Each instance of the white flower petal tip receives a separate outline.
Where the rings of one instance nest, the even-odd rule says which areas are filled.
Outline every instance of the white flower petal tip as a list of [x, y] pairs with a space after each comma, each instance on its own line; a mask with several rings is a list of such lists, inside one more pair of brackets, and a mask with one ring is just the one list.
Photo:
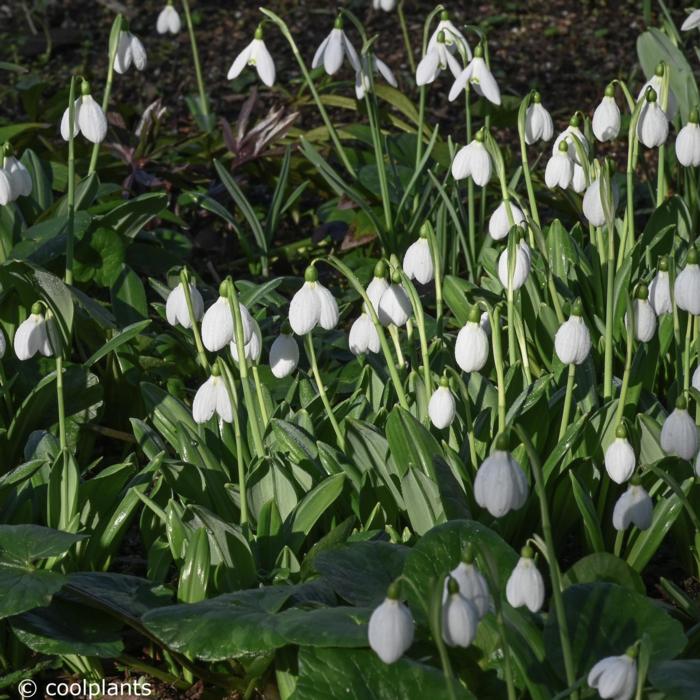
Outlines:
[[[9, 183], [10, 201], [16, 200], [19, 196], [30, 196], [33, 190], [33, 183], [31, 175], [26, 167], [12, 155], [5, 158], [3, 171], [7, 178]], [[3, 195], [0, 195], [1, 200]]]
[[605, 464], [606, 470], [609, 476], [615, 483], [620, 484], [624, 483], [632, 477], [636, 464], [636, 459], [634, 449], [627, 439], [624, 427], [619, 427], [615, 439], [610, 445], [605, 452]]
[[680, 131], [676, 137], [675, 146], [676, 156], [680, 164], [687, 167], [697, 167], [700, 163], [700, 124], [696, 121], [689, 121]]
[[474, 483], [474, 497], [479, 506], [486, 509], [494, 517], [502, 517], [512, 510], [517, 510], [525, 504], [528, 494], [528, 487], [527, 480], [520, 466], [510, 453], [503, 449], [499, 449], [497, 439], [497, 449], [480, 465]]
[[489, 340], [488, 335], [482, 326], [481, 327], [480, 319], [476, 321], [469, 320], [460, 330], [458, 334], [455, 346], [455, 359], [460, 368], [467, 373], [480, 371], [487, 362], [489, 354]]
[[410, 612], [406, 606], [394, 597], [387, 597], [373, 612], [370, 618], [368, 629], [368, 637], [369, 645], [384, 663], [390, 664], [399, 660], [412, 643], [414, 634], [414, 623]]
[[322, 64], [327, 75], [334, 75], [341, 67], [344, 59], [347, 58], [356, 72], [362, 69], [359, 56], [344, 32], [342, 28], [342, 20], [338, 18], [334, 27], [318, 48], [312, 60], [312, 68], [316, 68]]
[[408, 248], [404, 256], [403, 263], [403, 269], [405, 273], [410, 279], [414, 279], [424, 285], [432, 281], [434, 277], [434, 266], [429, 241], [425, 238], [421, 237]]
[[591, 340], [589, 331], [580, 314], [582, 310], [580, 304], [574, 304], [574, 311], [568, 320], [561, 325], [555, 336], [555, 351], [560, 361], [566, 365], [580, 365], [585, 361], [591, 351]]
[[231, 65], [227, 74], [227, 79], [232, 80], [238, 77], [243, 70], [247, 65], [255, 67], [259, 78], [266, 86], [271, 87], [274, 85], [276, 77], [276, 70], [274, 61], [262, 38], [262, 31], [259, 27], [256, 31], [255, 38], [240, 52]]
[[483, 143], [477, 138], [467, 145], [463, 147], [456, 153], [451, 166], [451, 173], [455, 180], [460, 180], [471, 176], [476, 185], [483, 187], [490, 181], [493, 169], [491, 158]]
[[608, 94], [606, 90], [606, 94], [594, 112], [592, 123], [592, 130], [597, 140], [601, 142], [608, 142], [617, 138], [619, 134], [621, 125], [621, 114], [618, 106], [613, 96]]
[[655, 148], [665, 143], [668, 137], [669, 125], [667, 116], [656, 101], [651, 102], [647, 101], [640, 112], [639, 119], [637, 126], [637, 136], [640, 142], [644, 144], [647, 148]]
[[454, 396], [447, 385], [441, 384], [441, 386], [434, 391], [430, 399], [428, 407], [428, 412], [431, 422], [436, 428], [441, 430], [450, 426], [454, 419], [456, 414], [456, 402]]
[[[654, 337], [657, 325], [657, 317], [654, 309], [647, 299], [635, 299], [633, 303], [634, 335], [639, 342], [648, 342]], [[627, 327], [629, 314], [625, 313], [625, 323]], [[646, 295], [648, 293], [645, 288]]]
[[134, 35], [130, 32], [121, 30], [113, 65], [115, 71], [120, 74], [126, 73], [133, 64], [138, 71], [142, 71], [146, 68], [147, 62], [147, 55], [144, 47], [141, 41]]
[[[247, 362], [257, 364], [260, 358], [262, 350], [262, 335], [258, 324], [253, 318], [252, 323], [253, 329], [249, 341], [243, 345], [244, 355]], [[235, 337], [230, 342], [229, 346], [232, 357], [237, 364], [239, 361], [239, 356], [237, 343]]]
[[168, 33], [175, 35], [179, 33], [181, 29], [181, 19], [177, 11], [172, 4], [167, 4], [161, 11], [158, 17], [156, 27], [158, 34], [162, 35]]
[[652, 280], [649, 286], [649, 301], [657, 316], [665, 314], [671, 313], [673, 309], [670, 286], [670, 280], [667, 268], [667, 262], [664, 261], [663, 265], [665, 269], [660, 269]]
[[204, 314], [202, 321], [201, 331], [202, 341], [206, 349], [212, 352], [216, 352], [230, 343], [233, 337], [234, 327], [233, 317], [230, 309], [229, 300], [221, 295], [207, 310]]
[[601, 698], [609, 700], [631, 700], [636, 690], [637, 678], [637, 667], [635, 659], [627, 653], [623, 655], [607, 657], [596, 663], [589, 673], [587, 680], [589, 686], [597, 690]]
[[282, 333], [273, 341], [269, 355], [269, 362], [272, 373], [276, 378], [281, 379], [290, 375], [297, 367], [299, 360], [299, 347], [294, 337], [286, 333]]
[[695, 316], [700, 315], [700, 268], [698, 264], [697, 252], [695, 248], [691, 248], [688, 254], [686, 265], [676, 278], [674, 286], [674, 294], [676, 303], [679, 308]]
[[653, 504], [649, 495], [645, 489], [638, 484], [632, 483], [624, 493], [620, 496], [615, 505], [613, 512], [613, 525], [616, 530], [621, 531], [625, 530], [631, 523], [641, 530], [647, 530], [651, 525], [653, 517]]
[[454, 101], [459, 95], [463, 93], [468, 83], [472, 86], [477, 94], [485, 98], [492, 103], [496, 105], [501, 105], [501, 99], [500, 89], [494, 77], [483, 58], [479, 55], [475, 55], [469, 64], [457, 78], [453, 84], [448, 96], [449, 101]]
[[517, 608], [525, 606], [533, 613], [537, 612], [543, 607], [545, 592], [544, 581], [532, 557], [532, 552], [526, 547], [516, 566], [508, 579], [506, 587], [506, 597], [510, 605]]
[[[458, 53], [465, 61], [471, 61], [472, 57], [471, 49], [468, 42], [465, 37], [452, 21], [444, 15], [428, 41], [427, 52], [435, 51], [442, 42], [444, 46], [450, 54]], [[439, 41], [441, 32], [444, 42]]]

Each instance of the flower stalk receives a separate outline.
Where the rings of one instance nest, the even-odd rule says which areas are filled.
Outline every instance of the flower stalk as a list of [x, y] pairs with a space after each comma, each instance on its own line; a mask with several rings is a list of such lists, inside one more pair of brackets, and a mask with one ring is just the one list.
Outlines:
[[182, 0], [192, 53], [193, 62], [199, 95], [201, 113], [209, 131], [212, 127], [211, 116], [202, 73], [199, 51], [192, 21], [189, 4], [189, 0]]

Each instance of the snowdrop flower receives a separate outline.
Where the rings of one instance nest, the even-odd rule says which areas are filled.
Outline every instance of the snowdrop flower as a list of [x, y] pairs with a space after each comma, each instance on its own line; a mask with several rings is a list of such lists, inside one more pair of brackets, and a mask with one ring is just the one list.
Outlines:
[[[234, 337], [234, 321], [228, 298], [228, 280], [220, 284], [220, 295], [216, 302], [209, 307], [203, 316], [201, 328], [202, 341], [207, 350], [215, 352], [227, 345]], [[248, 310], [243, 304], [239, 304], [243, 329], [243, 345], [248, 344], [253, 332], [253, 320]]]
[[670, 289], [670, 280], [668, 272], [668, 260], [664, 255], [659, 262], [658, 270], [649, 287], [649, 301], [657, 316], [672, 312], [672, 303]]
[[449, 388], [449, 382], [446, 376], [442, 376], [439, 386], [433, 393], [430, 399], [428, 407], [428, 414], [433, 425], [440, 430], [449, 427], [455, 418], [456, 412], [456, 402], [452, 393]]
[[465, 37], [449, 18], [449, 13], [446, 11], [442, 11], [440, 21], [429, 40], [427, 48], [428, 53], [434, 51], [439, 40], [440, 33], [443, 32], [444, 42], [445, 45], [451, 53], [459, 52], [464, 61], [470, 61], [472, 57], [471, 49]]
[[700, 454], [698, 454], [698, 456], [695, 462], [695, 475], [700, 478]]
[[[606, 222], [603, 200], [604, 192], [601, 190], [602, 178], [597, 176], [590, 184], [586, 190], [584, 197], [582, 206], [584, 214], [591, 225], [596, 226], [604, 226]], [[610, 189], [607, 194], [614, 213], [619, 201], [619, 192], [614, 183], [610, 181]]]
[[624, 483], [629, 480], [633, 473], [636, 465], [636, 459], [633, 447], [629, 442], [627, 438], [627, 433], [624, 425], [620, 424], [616, 430], [616, 439], [610, 444], [605, 453], [605, 464], [606, 470], [609, 476], [615, 483], [620, 484]]
[[691, 381], [693, 388], [700, 392], [700, 363], [696, 368], [692, 376], [692, 380]]
[[574, 172], [574, 163], [568, 153], [568, 146], [567, 142], [562, 140], [547, 163], [545, 170], [545, 183], [549, 189], [554, 189], [558, 186], [562, 189], [566, 189], [571, 185]]
[[[168, 323], [172, 326], [180, 325], [187, 329], [191, 328], [191, 321], [183, 282], [182, 281], [169, 293], [166, 303], [166, 316]], [[202, 297], [200, 293], [193, 282], [190, 282], [188, 286], [195, 321], [200, 321], [203, 315], [204, 305]]]
[[13, 189], [9, 174], [4, 169], [0, 168], [0, 206], [4, 206], [13, 201], [14, 201], [13, 194]]
[[592, 123], [592, 129], [595, 136], [600, 142], [607, 142], [616, 139], [619, 134], [621, 123], [621, 113], [615, 99], [615, 87], [612, 82], [606, 87], [603, 99], [594, 112]]
[[581, 162], [577, 145], [581, 148], [584, 154], [588, 156], [590, 148], [588, 141], [579, 127], [579, 118], [575, 114], [570, 120], [569, 124], [565, 130], [557, 137], [553, 144], [552, 155], [555, 155], [559, 149], [562, 142], [566, 143], [569, 157], [575, 164], [581, 166]]
[[587, 680], [589, 686], [596, 689], [601, 698], [612, 700], [631, 700], [636, 689], [637, 680], [636, 649], [631, 648], [624, 655], [607, 657], [596, 663], [589, 673]]
[[19, 360], [23, 361], [31, 358], [38, 352], [48, 358], [53, 355], [49, 326], [49, 322], [42, 313], [42, 304], [38, 302], [32, 306], [30, 316], [22, 322], [16, 330], [13, 343], [15, 354]]
[[380, 9], [386, 12], [389, 12], [393, 10], [396, 4], [396, 0], [372, 0], [373, 9], [378, 10]]
[[211, 375], [197, 391], [192, 406], [192, 413], [194, 421], [199, 424], [205, 423], [211, 419], [215, 413], [225, 422], [231, 423], [233, 419], [232, 406], [230, 398], [225, 382], [221, 376], [218, 364], [214, 364], [211, 371]]
[[181, 28], [181, 20], [177, 11], [170, 0], [167, 5], [163, 8], [159, 14], [156, 27], [158, 34], [165, 34], [169, 32], [174, 35], [180, 32]]
[[673, 412], [666, 418], [662, 427], [660, 439], [661, 448], [669, 455], [677, 455], [683, 459], [690, 460], [695, 456], [698, 450], [698, 434], [695, 422], [688, 412], [686, 398], [680, 397], [676, 402], [676, 406]]
[[400, 283], [400, 275], [397, 270], [392, 276], [392, 282], [382, 295], [379, 304], [378, 314], [380, 322], [384, 325], [388, 325], [392, 323], [398, 327], [405, 325], [412, 314], [412, 308], [411, 303], [403, 287]]
[[33, 182], [30, 173], [24, 165], [12, 155], [7, 155], [4, 160], [3, 170], [7, 177], [9, 182], [11, 192], [12, 202], [21, 196], [28, 196], [32, 193], [33, 187]]
[[[244, 356], [247, 362], [257, 363], [260, 358], [262, 350], [262, 335], [257, 321], [252, 318], [253, 330], [250, 339], [244, 346]], [[232, 357], [237, 364], [239, 360], [237, 344], [234, 337], [229, 344]]]
[[475, 49], [474, 56], [466, 67], [455, 80], [448, 96], [449, 101], [454, 101], [466, 89], [467, 85], [472, 85], [476, 93], [496, 105], [501, 105], [501, 99], [500, 89], [492, 73], [483, 58], [483, 50], [480, 44]]
[[414, 623], [411, 615], [406, 605], [399, 601], [398, 585], [394, 583], [389, 586], [385, 600], [373, 612], [370, 618], [368, 629], [368, 637], [369, 645], [384, 663], [391, 664], [398, 660], [412, 644], [414, 633]]
[[318, 325], [328, 331], [337, 325], [339, 318], [339, 313], [337, 303], [331, 292], [318, 281], [318, 272], [312, 264], [306, 268], [304, 285], [295, 294], [291, 301], [289, 311], [289, 323], [294, 333], [301, 336], [310, 332]]
[[700, 26], [700, 9], [694, 9], [688, 16], [684, 21], [681, 27], [681, 31], [688, 31]]
[[379, 304], [382, 296], [389, 286], [386, 276], [386, 267], [384, 262], [380, 260], [375, 266], [373, 278], [366, 289], [366, 293], [376, 313], [379, 313]]
[[583, 307], [579, 299], [573, 305], [569, 319], [562, 324], [555, 335], [555, 351], [560, 361], [566, 365], [581, 365], [589, 355], [591, 347], [591, 340], [589, 331], [582, 317]]
[[459, 584], [454, 578], [447, 576], [447, 599], [443, 601], [442, 612], [442, 636], [446, 644], [453, 647], [457, 646], [466, 648], [472, 643], [476, 636], [479, 617], [475, 607], [466, 597], [461, 594]]
[[[637, 98], [637, 103], [646, 96], [649, 88], [651, 87], [659, 98], [661, 98], [663, 86], [663, 78], [665, 67], [664, 63], [659, 63], [656, 68], [655, 75], [646, 82], [639, 91]], [[665, 113], [669, 121], [673, 121], [678, 111], [678, 100], [669, 86], [668, 93], [668, 103]]]
[[657, 102], [657, 93], [653, 88], [649, 87], [646, 92], [645, 103], [640, 113], [637, 128], [637, 136], [640, 142], [649, 148], [658, 147], [666, 142], [668, 135], [668, 120], [666, 115]]
[[409, 279], [415, 279], [421, 284], [425, 285], [432, 281], [434, 277], [434, 266], [429, 242], [425, 230], [422, 230], [419, 239], [409, 246], [404, 256], [403, 263], [403, 271]]
[[437, 40], [434, 46], [428, 49], [418, 65], [416, 71], [416, 84], [419, 86], [428, 84], [434, 82], [440, 73], [448, 68], [456, 80], [463, 68], [450, 51], [445, 42], [445, 36], [444, 32], [440, 32], [437, 36]]
[[[641, 342], [649, 342], [655, 334], [657, 322], [656, 314], [648, 299], [649, 294], [647, 286], [642, 284], [638, 287], [633, 304], [634, 334], [637, 340]], [[628, 312], [625, 315], [625, 325], [627, 325], [628, 319]]]
[[459, 150], [454, 157], [451, 167], [452, 176], [457, 180], [464, 179], [471, 176], [475, 184], [483, 187], [488, 183], [491, 177], [493, 168], [491, 158], [483, 143], [484, 138], [484, 134], [481, 129], [476, 135], [475, 139], [470, 143]]
[[689, 115], [688, 122], [680, 131], [677, 136], [675, 143], [675, 150], [678, 161], [684, 166], [688, 167], [690, 166], [695, 167], [700, 165], [700, 117], [697, 110], [692, 110]]
[[[530, 271], [531, 261], [531, 255], [529, 245], [522, 239], [516, 247], [515, 265], [512, 275], [512, 290], [518, 290], [526, 281]], [[506, 247], [499, 257], [498, 266], [498, 275], [502, 285], [505, 289], [509, 289], [509, 267], [508, 248]]]
[[143, 71], [147, 64], [147, 55], [144, 47], [142, 43], [137, 37], [127, 30], [122, 30], [119, 35], [119, 39], [114, 61], [114, 69], [117, 73], [122, 74], [126, 73], [132, 64], [133, 64], [138, 71]]
[[525, 217], [521, 209], [507, 199], [504, 199], [490, 217], [488, 227], [489, 234], [493, 240], [502, 240], [507, 236], [511, 227], [508, 212], [509, 207], [515, 225], [520, 225], [525, 221]]
[[341, 68], [345, 55], [356, 72], [361, 70], [361, 64], [357, 53], [345, 34], [343, 30], [343, 20], [341, 16], [338, 16], [335, 21], [334, 27], [318, 48], [312, 60], [312, 68], [316, 68], [322, 64], [325, 70], [328, 75], [333, 75]]
[[353, 324], [349, 333], [349, 347], [352, 353], [356, 355], [364, 354], [368, 352], [377, 353], [380, 351], [381, 347], [378, 333], [373, 322], [368, 314], [363, 312]]
[[514, 607], [526, 606], [533, 614], [540, 610], [544, 602], [545, 590], [544, 581], [533, 559], [533, 551], [528, 545], [521, 549], [521, 556], [516, 566], [508, 579], [506, 587], [506, 597], [510, 605]]
[[275, 377], [279, 379], [287, 377], [296, 369], [299, 359], [299, 350], [298, 345], [294, 337], [288, 334], [283, 332], [273, 342], [269, 354], [269, 362], [272, 373]]
[[[93, 98], [90, 93], [90, 84], [86, 81], [81, 82], [81, 96], [74, 102], [74, 121], [73, 138], [82, 133], [91, 143], [101, 143], [106, 136], [108, 127], [105, 115], [101, 107]], [[67, 142], [70, 138], [70, 124], [69, 107], [64, 112], [61, 123], [61, 135]]]
[[538, 141], [549, 141], [553, 135], [553, 121], [551, 116], [541, 103], [541, 96], [539, 92], [534, 92], [531, 104], [527, 107], [525, 118], [525, 140], [528, 145], [532, 145]]
[[507, 438], [502, 434], [496, 439], [495, 450], [479, 467], [474, 483], [474, 493], [475, 499], [479, 506], [486, 509], [493, 517], [501, 517], [505, 515], [511, 510], [516, 510], [523, 506], [527, 498], [528, 492], [527, 480], [519, 464], [507, 450], [508, 446]]
[[700, 315], [700, 268], [698, 265], [698, 254], [695, 247], [691, 247], [688, 252], [685, 267], [676, 278], [674, 288], [674, 294], [676, 303], [679, 308], [695, 316]]
[[[356, 72], [355, 89], [357, 99], [362, 100], [367, 92], [371, 90], [371, 82], [369, 77], [370, 71], [369, 67], [370, 63], [370, 57], [364, 55], [361, 60], [362, 68]], [[391, 86], [396, 88], [398, 84], [394, 75], [386, 63], [374, 55], [371, 55], [371, 62], [373, 74], [379, 72]]]
[[[461, 595], [471, 602], [475, 608], [480, 619], [493, 608], [493, 601], [485, 578], [479, 571], [474, 563], [473, 549], [468, 545], [464, 552], [461, 562], [450, 573], [450, 577], [458, 583]], [[443, 604], [448, 597], [447, 579], [443, 595]]]
[[585, 171], [583, 167], [575, 163], [573, 165], [573, 177], [571, 183], [571, 189], [578, 194], [583, 193], [587, 187], [587, 180]]
[[259, 25], [255, 32], [254, 39], [240, 52], [231, 65], [227, 74], [227, 79], [232, 80], [238, 77], [246, 66], [254, 66], [261, 81], [269, 87], [273, 86], [276, 78], [276, 71], [274, 61], [263, 40], [263, 27]]
[[613, 525], [616, 530], [621, 531], [626, 529], [631, 523], [641, 530], [648, 529], [651, 525], [653, 514], [653, 503], [648, 493], [640, 484], [636, 477], [627, 489], [618, 499], [614, 507], [613, 516]]
[[460, 368], [467, 373], [480, 371], [484, 366], [488, 358], [489, 352], [489, 341], [487, 333], [481, 324], [481, 315], [477, 306], [470, 310], [468, 321], [460, 330], [457, 337], [455, 348], [455, 359]]

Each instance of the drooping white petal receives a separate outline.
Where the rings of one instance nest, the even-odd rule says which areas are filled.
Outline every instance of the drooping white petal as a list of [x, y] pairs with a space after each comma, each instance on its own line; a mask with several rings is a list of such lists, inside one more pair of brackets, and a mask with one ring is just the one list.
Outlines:
[[227, 79], [232, 80], [238, 77], [248, 63], [255, 43], [255, 39], [238, 54], [231, 65], [227, 74]]
[[522, 211], [518, 206], [511, 202], [502, 201], [490, 217], [488, 227], [489, 234], [493, 240], [503, 240], [508, 234], [511, 227], [508, 212], [509, 207], [514, 221], [514, 225], [519, 225], [526, 220]]
[[681, 26], [681, 31], [688, 31], [700, 26], [700, 9], [695, 9], [690, 13]]
[[553, 135], [553, 121], [551, 115], [540, 102], [534, 102], [528, 106], [525, 118], [525, 140], [527, 144], [531, 145], [540, 140], [545, 141], [549, 141]]
[[569, 319], [562, 324], [555, 335], [555, 350], [557, 355], [562, 363], [567, 365], [574, 364], [578, 365], [583, 363], [589, 355], [591, 347], [591, 341], [590, 334], [586, 325], [582, 318], [576, 315], [572, 315]]
[[315, 291], [318, 299], [319, 309], [319, 325], [326, 330], [331, 330], [338, 324], [339, 318], [339, 312], [336, 300], [331, 292], [318, 281], [315, 285]]
[[137, 36], [130, 34], [130, 46], [133, 64], [138, 71], [142, 71], [146, 68], [147, 62], [147, 54], [144, 45]]
[[527, 480], [519, 465], [509, 452], [497, 449], [481, 463], [474, 482], [474, 496], [477, 503], [494, 517], [502, 517], [510, 511], [518, 509], [523, 506], [527, 498], [528, 490]]
[[91, 95], [84, 95], [82, 99], [81, 107], [78, 113], [78, 121], [80, 130], [86, 139], [96, 144], [102, 142], [106, 137], [108, 126], [106, 117], [101, 107], [94, 99]]
[[133, 60], [132, 47], [129, 33], [125, 31], [121, 31], [119, 37], [117, 48], [114, 60], [114, 69], [117, 73], [124, 74], [130, 67]]
[[369, 351], [375, 353], [379, 352], [380, 348], [380, 343], [378, 334], [373, 322], [366, 313], [362, 313], [353, 324], [350, 330], [348, 342], [351, 352], [356, 355], [363, 354]]
[[264, 42], [258, 39], [254, 39], [250, 56], [248, 62], [256, 67], [258, 75], [263, 83], [269, 87], [274, 86], [276, 75], [276, 69], [271, 55]]
[[690, 167], [697, 167], [700, 163], [700, 125], [693, 122], [688, 122], [680, 131], [677, 136], [675, 143], [675, 148], [677, 159], [683, 166]]
[[500, 89], [494, 77], [483, 58], [476, 56], [471, 60], [474, 65], [470, 81], [477, 93], [496, 105], [501, 105], [501, 98]]
[[387, 325], [391, 323], [399, 327], [405, 325], [412, 313], [412, 307], [409, 299], [405, 291], [401, 285], [392, 283], [383, 294], [380, 300], [379, 307], [379, 319], [383, 325]]
[[368, 286], [367, 285], [366, 293], [377, 314], [379, 310], [379, 303], [382, 296], [388, 287], [389, 284], [385, 277], [378, 277], [374, 276]]
[[434, 266], [429, 243], [427, 239], [421, 237], [407, 248], [403, 261], [403, 270], [410, 279], [415, 279], [421, 284], [425, 285], [432, 281], [434, 277]]
[[489, 344], [488, 335], [479, 323], [468, 321], [459, 332], [457, 338], [455, 348], [455, 359], [457, 363], [464, 372], [477, 372], [481, 370], [487, 361], [489, 353]]
[[[511, 281], [513, 290], [519, 289], [526, 281], [530, 271], [530, 252], [529, 247], [524, 241], [520, 241], [516, 250], [516, 259]], [[508, 248], [506, 247], [499, 257], [498, 266], [498, 273], [499, 279], [504, 288], [508, 289], [509, 285], [509, 269]]]
[[383, 603], [374, 610], [370, 618], [368, 629], [368, 639], [370, 646], [384, 663], [391, 664], [398, 660], [410, 646], [413, 640], [414, 630], [414, 623], [408, 608], [401, 602], [387, 597]]
[[637, 677], [637, 668], [635, 660], [626, 654], [622, 655], [607, 657], [596, 663], [589, 673], [587, 680], [589, 686], [596, 689], [601, 698], [613, 700], [631, 700], [636, 689]]
[[270, 367], [272, 372], [275, 377], [280, 379], [289, 376], [296, 369], [299, 359], [299, 350], [298, 345], [294, 337], [285, 333], [281, 333], [275, 340], [270, 348], [269, 361]]
[[636, 464], [636, 459], [634, 451], [630, 443], [626, 438], [617, 437], [607, 449], [605, 453], [605, 464], [606, 470], [609, 476], [615, 483], [620, 484], [624, 483], [630, 479], [634, 471]]
[[479, 616], [474, 605], [465, 597], [458, 592], [448, 596], [443, 604], [442, 613], [442, 633], [444, 641], [449, 646], [467, 648], [475, 639], [479, 620]]
[[[649, 342], [653, 337], [656, 331], [657, 321], [656, 313], [648, 300], [640, 299], [634, 299], [634, 330], [635, 338], [641, 342]], [[628, 318], [628, 313], [625, 313], [625, 324], [627, 324]]]
[[596, 109], [593, 116], [592, 125], [593, 132], [598, 141], [603, 142], [612, 141], [618, 137], [621, 125], [621, 114], [614, 97], [606, 95]]
[[613, 525], [617, 531], [625, 530], [630, 524], [634, 524], [638, 529], [643, 530], [648, 529], [651, 525], [653, 517], [653, 504], [649, 495], [644, 488], [638, 485], [632, 484], [628, 488], [619, 498], [614, 506], [613, 517]]
[[324, 69], [328, 75], [333, 75], [339, 70], [342, 64], [344, 54], [343, 31], [334, 27], [331, 31], [323, 56], [323, 61]]
[[[60, 127], [62, 138], [66, 141], [70, 140], [69, 117], [69, 108], [66, 108], [63, 114]], [[73, 135], [74, 139], [80, 132], [79, 117], [80, 108], [82, 103], [82, 98], [78, 97], [75, 101], [74, 106], [74, 124]]]
[[199, 424], [205, 423], [212, 418], [217, 409], [218, 391], [217, 385], [223, 382], [219, 377], [210, 376], [198, 389], [195, 396], [192, 407], [193, 420]]
[[570, 185], [572, 181], [574, 169], [574, 163], [565, 152], [557, 151], [548, 161], [545, 171], [545, 183], [549, 189], [555, 189], [557, 186], [563, 189], [567, 189]]
[[659, 270], [649, 285], [649, 301], [653, 308], [657, 316], [672, 312], [672, 303], [670, 289], [670, 279], [667, 271]]
[[521, 557], [506, 584], [506, 597], [510, 605], [514, 607], [526, 606], [532, 613], [538, 612], [543, 606], [545, 592], [544, 581], [532, 558]]
[[31, 314], [28, 318], [20, 324], [15, 333], [13, 344], [15, 354], [19, 360], [23, 361], [29, 359], [42, 350], [46, 345], [48, 340], [47, 336], [46, 323], [43, 315], [39, 314]]
[[216, 412], [223, 421], [230, 423], [233, 421], [233, 412], [231, 400], [224, 380], [219, 377], [212, 377], [215, 381], [216, 401]]
[[421, 60], [418, 65], [416, 71], [416, 84], [419, 86], [425, 85], [433, 82], [438, 77], [440, 62], [438, 53], [436, 49], [435, 51], [428, 51]]
[[667, 454], [676, 455], [683, 459], [690, 460], [695, 456], [698, 450], [698, 430], [694, 420], [690, 416], [687, 410], [676, 408], [665, 420], [661, 430], [660, 441], [661, 447]]
[[298, 290], [290, 302], [289, 315], [289, 322], [293, 332], [297, 335], [304, 335], [310, 332], [319, 322], [321, 311], [321, 297], [316, 291], [314, 282], [305, 282], [303, 286]]
[[456, 402], [454, 397], [449, 388], [444, 386], [439, 386], [433, 393], [430, 399], [428, 407], [428, 414], [433, 425], [440, 430], [449, 427], [453, 421], [456, 414]]
[[674, 286], [674, 294], [676, 303], [679, 308], [695, 316], [700, 315], [700, 267], [696, 264], [689, 262], [676, 278]]
[[224, 297], [220, 296], [214, 304], [212, 304], [203, 316], [201, 330], [202, 341], [206, 349], [212, 352], [215, 352], [221, 349], [231, 342], [234, 330], [233, 319], [228, 300]]
[[31, 175], [25, 166], [13, 156], [10, 156], [5, 159], [4, 169], [8, 176], [13, 194], [17, 197], [22, 196], [28, 196], [32, 193], [33, 187], [33, 183]]
[[657, 147], [665, 143], [667, 139], [669, 127], [666, 115], [656, 101], [652, 102], [646, 102], [642, 108], [637, 126], [637, 137], [643, 144], [649, 148]]

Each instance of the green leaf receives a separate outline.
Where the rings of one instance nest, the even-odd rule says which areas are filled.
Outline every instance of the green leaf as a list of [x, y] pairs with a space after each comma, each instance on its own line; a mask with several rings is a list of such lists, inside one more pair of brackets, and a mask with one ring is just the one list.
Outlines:
[[178, 599], [183, 602], [194, 603], [205, 599], [210, 567], [210, 557], [209, 542], [207, 532], [203, 527], [194, 532], [189, 541], [186, 552], [184, 563], [180, 571], [180, 577], [178, 585]]
[[654, 687], [664, 693], [664, 700], [687, 700], [700, 697], [700, 660], [694, 659], [685, 660], [669, 661], [658, 664], [650, 670], [649, 680]]
[[621, 559], [607, 552], [599, 552], [584, 557], [576, 562], [563, 576], [562, 585], [566, 587], [577, 584], [604, 581], [618, 584], [643, 595], [647, 593], [641, 576]]
[[113, 311], [118, 323], [123, 327], [142, 320], [148, 316], [148, 310], [145, 291], [142, 281], [133, 269], [126, 264], [122, 264], [119, 274], [111, 289], [111, 299]]
[[325, 479], [305, 496], [292, 512], [290, 527], [292, 533], [302, 533], [305, 537], [325, 512], [329, 511], [342, 492], [345, 481], [345, 474], [337, 474]]
[[153, 192], [140, 195], [117, 206], [99, 219], [100, 227], [112, 229], [122, 237], [133, 239], [150, 221], [161, 213], [167, 207], [168, 195], [161, 192]]
[[33, 561], [59, 556], [65, 553], [77, 542], [85, 538], [85, 535], [78, 535], [31, 524], [24, 524], [20, 525], [0, 525], [0, 562], [29, 566]]
[[399, 472], [403, 477], [411, 467], [419, 469], [426, 475], [434, 477], [433, 458], [442, 454], [442, 450], [437, 441], [417, 419], [400, 406], [395, 406], [387, 419], [385, 431], [392, 458]]
[[144, 320], [137, 322], [128, 326], [119, 332], [99, 349], [83, 363], [83, 367], [90, 368], [100, 360], [116, 350], [132, 339], [140, 335], [151, 322], [149, 318]]

